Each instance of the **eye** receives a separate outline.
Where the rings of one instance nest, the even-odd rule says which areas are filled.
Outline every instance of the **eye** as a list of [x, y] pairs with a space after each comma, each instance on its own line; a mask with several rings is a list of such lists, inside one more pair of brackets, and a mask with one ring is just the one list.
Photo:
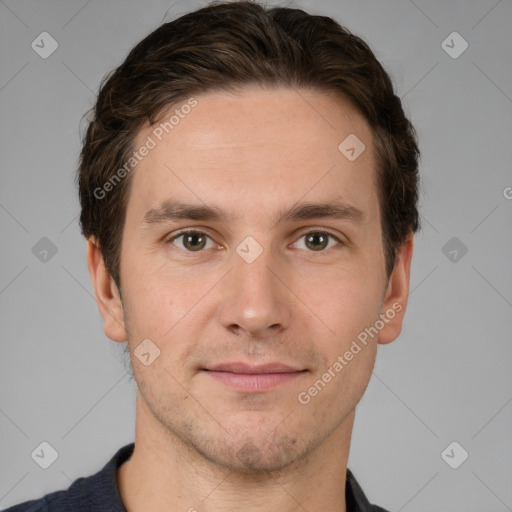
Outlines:
[[336, 241], [339, 244], [343, 243], [340, 240], [340, 239], [330, 233], [322, 231], [311, 231], [301, 236], [300, 239], [305, 238], [305, 248], [316, 252], [325, 250], [327, 248], [331, 248], [332, 246], [328, 247], [329, 243], [329, 238]]
[[[216, 245], [213, 242], [210, 237], [203, 232], [197, 231], [187, 231], [179, 234], [169, 239], [169, 242], [174, 243], [177, 239], [182, 239], [181, 243], [180, 241], [181, 248], [185, 248], [189, 252], [197, 252], [202, 250], [206, 248], [211, 248]], [[206, 247], [208, 239], [211, 243], [211, 247]]]
[[[189, 230], [178, 234], [168, 240], [172, 244], [184, 249], [188, 252], [199, 252], [205, 249], [210, 249], [216, 246], [212, 239], [204, 232], [193, 230]], [[305, 238], [304, 247], [297, 247], [301, 249], [308, 249], [315, 252], [324, 251], [331, 248], [333, 245], [329, 245], [329, 239], [336, 242], [333, 246], [342, 244], [340, 239], [332, 234], [324, 231], [311, 231], [302, 235], [299, 240]], [[294, 245], [298, 245], [297, 241]], [[208, 240], [210, 244], [208, 247]], [[180, 242], [175, 242], [181, 240]]]

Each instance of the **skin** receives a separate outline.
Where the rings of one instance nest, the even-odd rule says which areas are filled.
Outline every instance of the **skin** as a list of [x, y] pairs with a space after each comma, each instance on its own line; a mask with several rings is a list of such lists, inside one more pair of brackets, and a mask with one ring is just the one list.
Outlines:
[[[345, 511], [345, 478], [355, 410], [370, 380], [378, 345], [389, 343], [399, 336], [406, 308], [413, 246], [412, 233], [399, 252], [392, 275], [386, 280], [375, 175], [372, 133], [366, 121], [347, 101], [320, 91], [283, 88], [272, 91], [249, 87], [238, 93], [215, 92], [197, 96], [198, 105], [135, 167], [120, 252], [122, 300], [93, 237], [88, 242], [88, 264], [106, 335], [116, 342], [128, 341], [135, 379], [138, 386], [135, 452], [119, 470], [119, 491], [128, 511], [236, 511], [274, 510], [285, 511], [312, 510]], [[241, 392], [225, 385], [200, 368], [231, 361], [259, 364], [278, 361], [307, 371], [267, 392]], [[297, 401], [299, 393], [309, 389], [365, 329], [396, 304], [402, 308], [306, 406]], [[225, 222], [185, 220], [145, 225], [143, 214], [169, 199], [223, 208], [231, 217]], [[300, 201], [318, 202], [339, 199], [362, 210], [366, 217], [361, 223], [331, 218], [277, 222], [277, 215]], [[337, 148], [349, 134], [356, 134], [367, 149], [352, 163]], [[149, 337], [161, 353], [148, 367], [134, 356], [134, 348]], [[235, 250], [250, 235], [264, 250], [256, 260], [248, 264]], [[206, 233], [206, 242], [192, 241], [192, 251], [183, 237], [170, 240], [186, 227]], [[307, 242], [310, 231], [333, 234], [338, 240]], [[139, 147], [155, 127], [145, 125], [138, 133], [135, 146]]]

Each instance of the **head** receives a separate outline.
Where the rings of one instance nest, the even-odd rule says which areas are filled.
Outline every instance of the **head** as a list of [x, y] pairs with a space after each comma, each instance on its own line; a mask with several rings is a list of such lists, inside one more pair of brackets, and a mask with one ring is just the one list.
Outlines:
[[[418, 200], [418, 149], [413, 129], [386, 73], [366, 43], [330, 18], [310, 15], [299, 9], [267, 8], [251, 2], [230, 2], [209, 6], [163, 25], [135, 46], [123, 63], [104, 79], [85, 135], [78, 173], [82, 233], [88, 240], [88, 263], [108, 337], [116, 341], [128, 341], [135, 378], [146, 410], [166, 430], [211, 460], [235, 468], [275, 470], [304, 457], [348, 420], [366, 388], [373, 367], [377, 344], [392, 341], [400, 332], [407, 298], [413, 234], [419, 229]], [[242, 393], [211, 377], [214, 365], [237, 360], [257, 364], [280, 361], [302, 372], [299, 376], [269, 392]], [[149, 366], [137, 357], [136, 349], [147, 338], [150, 346]]]

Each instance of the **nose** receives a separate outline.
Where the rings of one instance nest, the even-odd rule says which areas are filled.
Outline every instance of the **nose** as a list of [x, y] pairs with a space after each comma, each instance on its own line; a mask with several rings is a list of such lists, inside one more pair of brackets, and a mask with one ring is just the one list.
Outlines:
[[223, 326], [234, 334], [260, 338], [274, 337], [289, 327], [291, 316], [291, 300], [293, 296], [286, 282], [285, 270], [279, 266], [269, 250], [264, 250], [254, 261], [248, 262], [237, 253], [233, 253], [233, 268], [222, 282], [221, 303], [219, 309], [220, 320]]

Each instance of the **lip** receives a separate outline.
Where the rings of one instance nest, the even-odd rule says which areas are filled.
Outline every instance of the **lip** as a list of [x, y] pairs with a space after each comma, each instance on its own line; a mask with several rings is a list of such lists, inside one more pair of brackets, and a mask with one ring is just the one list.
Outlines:
[[228, 372], [240, 374], [256, 374], [279, 373], [287, 373], [303, 371], [303, 369], [295, 368], [289, 365], [277, 362], [258, 365], [252, 365], [241, 362], [232, 362], [228, 363], [224, 363], [209, 367], [207, 370], [211, 371]]
[[298, 369], [282, 363], [271, 363], [260, 365], [251, 365], [241, 362], [231, 362], [217, 365], [203, 369], [205, 373], [225, 385], [238, 391], [255, 393], [268, 391], [295, 379], [308, 371], [305, 369]]

